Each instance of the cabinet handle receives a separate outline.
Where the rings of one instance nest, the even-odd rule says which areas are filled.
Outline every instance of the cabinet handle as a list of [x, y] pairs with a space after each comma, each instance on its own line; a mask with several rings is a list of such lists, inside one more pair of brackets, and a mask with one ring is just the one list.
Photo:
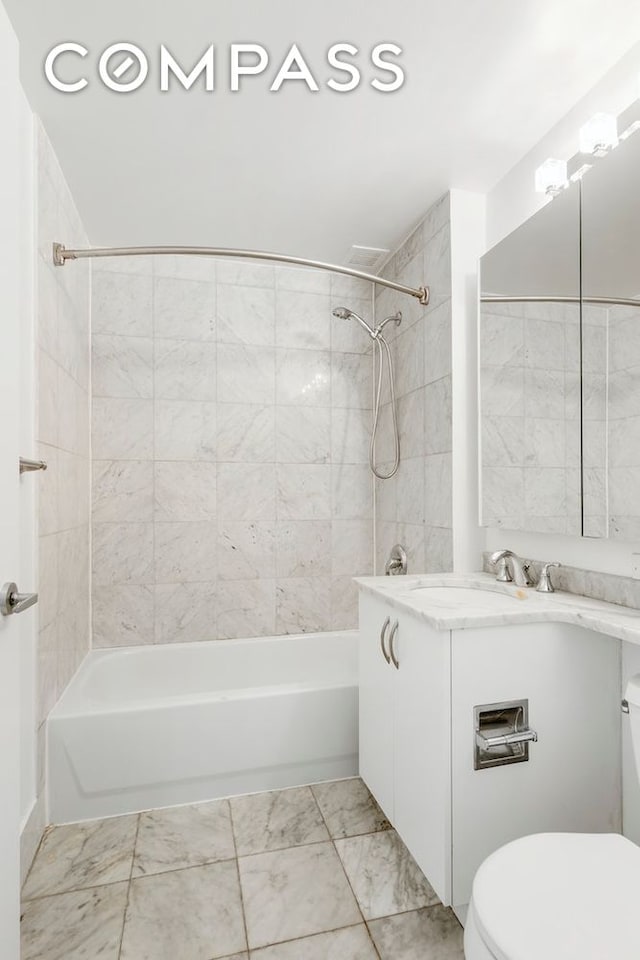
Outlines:
[[386, 650], [385, 643], [385, 635], [390, 623], [390, 617], [388, 616], [384, 622], [381, 630], [380, 637], [380, 643], [382, 652], [385, 659], [388, 665], [390, 662], [390, 657]]
[[394, 665], [396, 669], [399, 669], [399, 662], [394, 649], [394, 643], [398, 628], [398, 620], [396, 620], [392, 626], [389, 638], [389, 650], [390, 658]]

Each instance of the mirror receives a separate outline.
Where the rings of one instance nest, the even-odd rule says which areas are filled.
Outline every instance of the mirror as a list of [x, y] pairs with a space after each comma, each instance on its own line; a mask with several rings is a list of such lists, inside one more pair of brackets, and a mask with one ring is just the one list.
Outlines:
[[491, 250], [481, 259], [480, 358], [480, 407], [481, 525], [512, 529], [578, 535], [582, 533], [580, 367], [580, 188], [574, 184]]
[[584, 512], [584, 535], [629, 540], [640, 540], [640, 134], [631, 137], [591, 169], [582, 181], [583, 388]]

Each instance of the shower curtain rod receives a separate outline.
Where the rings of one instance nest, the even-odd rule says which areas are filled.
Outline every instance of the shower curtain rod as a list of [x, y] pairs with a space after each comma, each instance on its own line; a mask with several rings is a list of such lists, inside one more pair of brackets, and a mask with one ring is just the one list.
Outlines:
[[53, 261], [56, 266], [64, 266], [67, 260], [98, 258], [161, 255], [224, 257], [273, 261], [324, 270], [364, 280], [416, 298], [423, 306], [429, 303], [429, 286], [414, 288], [361, 271], [344, 266], [264, 251], [225, 248], [178, 246], [150, 246], [73, 249], [69, 249], [60, 243], [53, 243]]
[[581, 302], [591, 304], [629, 306], [640, 307], [640, 299], [625, 298], [591, 297], [535, 296], [509, 296], [487, 295], [480, 298], [482, 303], [527, 303], [536, 302], [567, 303], [572, 304]]

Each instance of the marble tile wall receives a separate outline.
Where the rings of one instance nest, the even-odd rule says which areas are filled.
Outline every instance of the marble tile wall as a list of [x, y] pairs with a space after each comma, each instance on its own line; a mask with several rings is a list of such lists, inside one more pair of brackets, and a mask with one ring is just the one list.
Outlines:
[[[581, 535], [580, 419], [580, 306], [549, 303], [507, 304], [487, 304], [482, 312], [480, 327], [481, 379], [482, 524], [516, 530]], [[606, 311], [585, 306], [582, 326], [585, 355], [593, 359], [584, 366], [582, 387], [585, 440], [585, 525], [598, 536], [605, 519], [600, 495], [605, 477], [597, 451], [602, 448], [606, 418], [604, 365], [606, 328]]]
[[[429, 211], [424, 219], [386, 265], [383, 276], [417, 287], [427, 282], [431, 290], [430, 304], [425, 308], [415, 300], [378, 287], [375, 304], [376, 322], [401, 309], [403, 317], [400, 327], [387, 326], [386, 330], [392, 343], [401, 449], [401, 465], [394, 479], [376, 481], [376, 570], [381, 573], [391, 548], [398, 541], [407, 549], [410, 571], [438, 572], [452, 569], [452, 419], [450, 202], [446, 194]], [[387, 390], [376, 451], [377, 461], [387, 472], [393, 452], [389, 396]]]
[[371, 312], [370, 285], [320, 272], [233, 261], [159, 257], [146, 260], [96, 261], [93, 276], [93, 637], [95, 646], [202, 640], [355, 627], [356, 599], [351, 577], [372, 572], [372, 485], [366, 462], [371, 415], [371, 360], [369, 344], [357, 325], [332, 318], [332, 308], [343, 303], [368, 316]]
[[634, 307], [612, 307], [609, 312], [608, 374], [606, 454], [604, 437], [600, 445], [600, 468], [606, 465], [608, 502], [606, 509], [608, 517], [608, 534], [612, 539], [640, 540], [640, 310]]
[[39, 582], [38, 707], [39, 743], [44, 744], [44, 722], [90, 646], [90, 330], [90, 274], [88, 266], [80, 262], [68, 268], [57, 268], [52, 265], [52, 242], [58, 240], [72, 246], [86, 246], [87, 237], [52, 148], [41, 125], [36, 126], [37, 173], [37, 335], [36, 380], [38, 397], [37, 428], [39, 455], [48, 463], [47, 471], [37, 475], [39, 543]]

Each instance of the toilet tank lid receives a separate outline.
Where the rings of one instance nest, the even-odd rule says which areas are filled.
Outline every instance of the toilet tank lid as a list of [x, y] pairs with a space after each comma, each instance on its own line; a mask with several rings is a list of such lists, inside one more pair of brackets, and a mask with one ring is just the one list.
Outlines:
[[602, 960], [609, 957], [618, 960], [637, 960], [640, 955], [640, 926], [637, 921], [640, 886], [640, 848], [622, 836], [611, 834], [558, 834], [531, 835], [512, 842], [493, 853], [479, 868], [474, 881], [471, 905], [479, 932], [485, 944], [497, 960]]
[[640, 707], [640, 674], [636, 674], [629, 679], [625, 694], [625, 698], [632, 706]]

